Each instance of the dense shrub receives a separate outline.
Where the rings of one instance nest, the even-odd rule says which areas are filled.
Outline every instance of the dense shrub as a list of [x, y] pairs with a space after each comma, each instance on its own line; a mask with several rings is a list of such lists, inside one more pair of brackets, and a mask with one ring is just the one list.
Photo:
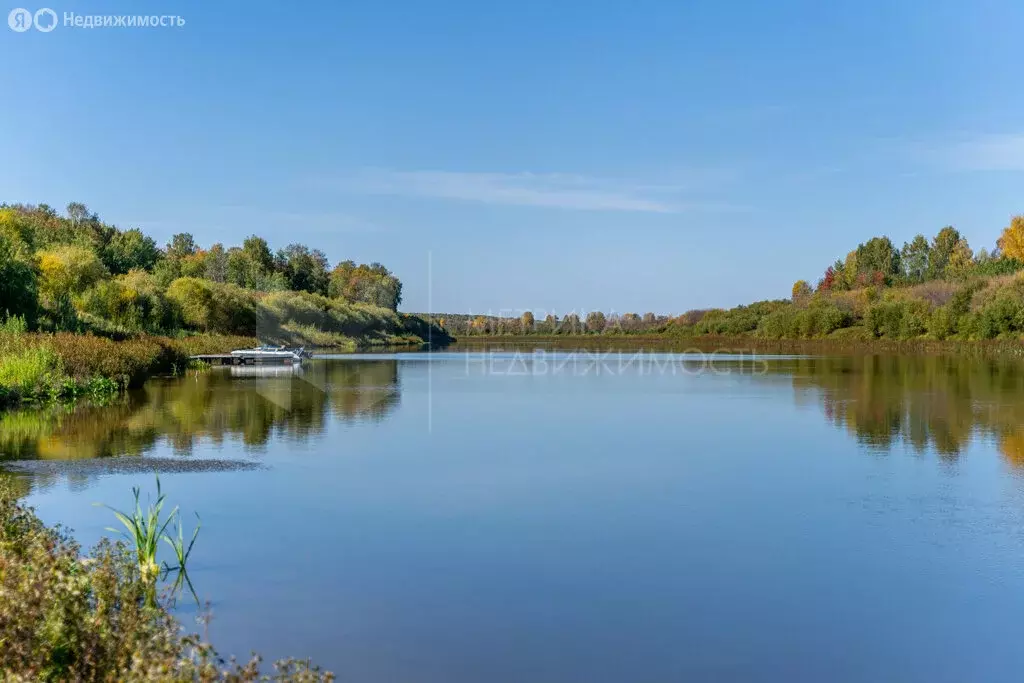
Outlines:
[[893, 339], [909, 339], [922, 335], [927, 331], [931, 317], [931, 312], [928, 303], [922, 300], [911, 299], [905, 300], [885, 300], [877, 302], [869, 307], [864, 319], [865, 326], [874, 337], [885, 337]]
[[217, 283], [193, 277], [183, 277], [172, 282], [166, 292], [166, 298], [177, 307], [177, 311], [185, 325], [196, 330], [223, 334], [256, 335], [272, 326], [269, 321], [265, 321], [263, 312], [255, 295], [251, 292], [229, 284]]
[[789, 309], [792, 305], [789, 301], [776, 300], [756, 302], [747, 306], [740, 306], [729, 310], [717, 309], [707, 311], [693, 327], [693, 331], [697, 334], [724, 335], [740, 335], [752, 332], [757, 328], [763, 318], [777, 311]]
[[971, 272], [973, 276], [988, 277], [1014, 274], [1024, 269], [1024, 263], [1014, 258], [1001, 258], [997, 259], [991, 259], [979, 264], [975, 265]]
[[87, 291], [79, 298], [78, 307], [81, 312], [100, 318], [128, 331], [156, 333], [175, 329], [179, 323], [175, 307], [167, 300], [154, 277], [143, 271], [132, 271], [132, 273], [110, 280], [103, 280]]
[[837, 329], [828, 335], [829, 339], [839, 341], [851, 341], [866, 342], [872, 340], [872, 335], [861, 325], [853, 325]]
[[789, 308], [776, 311], [764, 317], [761, 321], [757, 330], [759, 335], [771, 339], [780, 339], [798, 336], [799, 324], [798, 320], [802, 310], [795, 308]]
[[935, 338], [941, 340], [946, 339], [956, 334], [958, 327], [958, 320], [949, 306], [942, 306], [933, 310], [928, 322], [928, 333]]
[[973, 338], [989, 339], [1004, 335], [1019, 334], [1024, 331], [1024, 300], [1012, 288], [1007, 288], [988, 301], [972, 315], [969, 321], [969, 333]]
[[831, 303], [816, 303], [804, 309], [793, 307], [776, 310], [763, 318], [758, 328], [759, 336], [775, 339], [792, 338], [809, 338], [822, 337], [850, 324], [851, 318], [850, 314]]

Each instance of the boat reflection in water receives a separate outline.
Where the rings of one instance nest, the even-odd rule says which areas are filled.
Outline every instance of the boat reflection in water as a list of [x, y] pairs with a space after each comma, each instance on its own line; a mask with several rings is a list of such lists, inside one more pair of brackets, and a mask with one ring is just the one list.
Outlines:
[[[303, 374], [303, 366], [297, 363], [292, 364], [270, 365], [238, 365], [228, 366], [227, 371], [231, 377], [242, 378], [280, 378]], [[222, 371], [216, 368], [215, 371]]]

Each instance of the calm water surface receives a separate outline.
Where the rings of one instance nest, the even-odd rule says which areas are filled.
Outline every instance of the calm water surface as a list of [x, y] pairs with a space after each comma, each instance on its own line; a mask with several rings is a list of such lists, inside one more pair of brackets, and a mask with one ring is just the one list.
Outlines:
[[[155, 468], [174, 502], [202, 514], [203, 527], [190, 574], [201, 596], [212, 601], [211, 638], [225, 653], [309, 656], [351, 681], [499, 682], [632, 681], [1019, 681], [1024, 664], [1019, 627], [1024, 611], [1024, 371], [1016, 365], [933, 358], [721, 358], [712, 364], [670, 355], [606, 357], [451, 352], [316, 360], [300, 373], [221, 370], [177, 380], [159, 380], [116, 405], [8, 414], [0, 419], [0, 467], [22, 472], [31, 503], [47, 521], [71, 525], [84, 545], [93, 543], [113, 520], [95, 501], [128, 506], [133, 484], [152, 490]], [[187, 624], [197, 610], [180, 608]]]

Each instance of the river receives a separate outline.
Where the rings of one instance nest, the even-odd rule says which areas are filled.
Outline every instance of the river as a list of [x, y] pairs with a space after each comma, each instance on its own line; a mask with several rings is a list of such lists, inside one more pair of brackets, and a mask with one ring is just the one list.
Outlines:
[[[23, 411], [0, 416], [0, 468], [20, 472], [28, 500], [47, 522], [63, 522], [88, 546], [115, 521], [96, 501], [127, 508], [132, 485], [152, 492], [156, 470], [172, 504], [203, 519], [189, 574], [200, 596], [210, 601], [209, 636], [223, 653], [309, 657], [351, 682], [777, 681], [1017, 681], [1024, 666], [1018, 626], [1024, 610], [1024, 370], [1019, 364], [937, 357], [688, 355], [515, 350], [337, 356], [312, 361], [303, 370], [227, 368], [156, 381], [110, 405]], [[197, 605], [181, 599], [176, 609], [187, 627], [196, 628]]]

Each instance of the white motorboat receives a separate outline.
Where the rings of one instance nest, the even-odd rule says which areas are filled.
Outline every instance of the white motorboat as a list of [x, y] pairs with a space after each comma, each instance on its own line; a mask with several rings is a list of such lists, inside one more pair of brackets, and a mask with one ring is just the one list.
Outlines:
[[235, 350], [231, 352], [231, 357], [242, 363], [300, 363], [311, 355], [302, 347], [294, 350], [283, 346], [268, 346], [264, 345], [251, 349]]

